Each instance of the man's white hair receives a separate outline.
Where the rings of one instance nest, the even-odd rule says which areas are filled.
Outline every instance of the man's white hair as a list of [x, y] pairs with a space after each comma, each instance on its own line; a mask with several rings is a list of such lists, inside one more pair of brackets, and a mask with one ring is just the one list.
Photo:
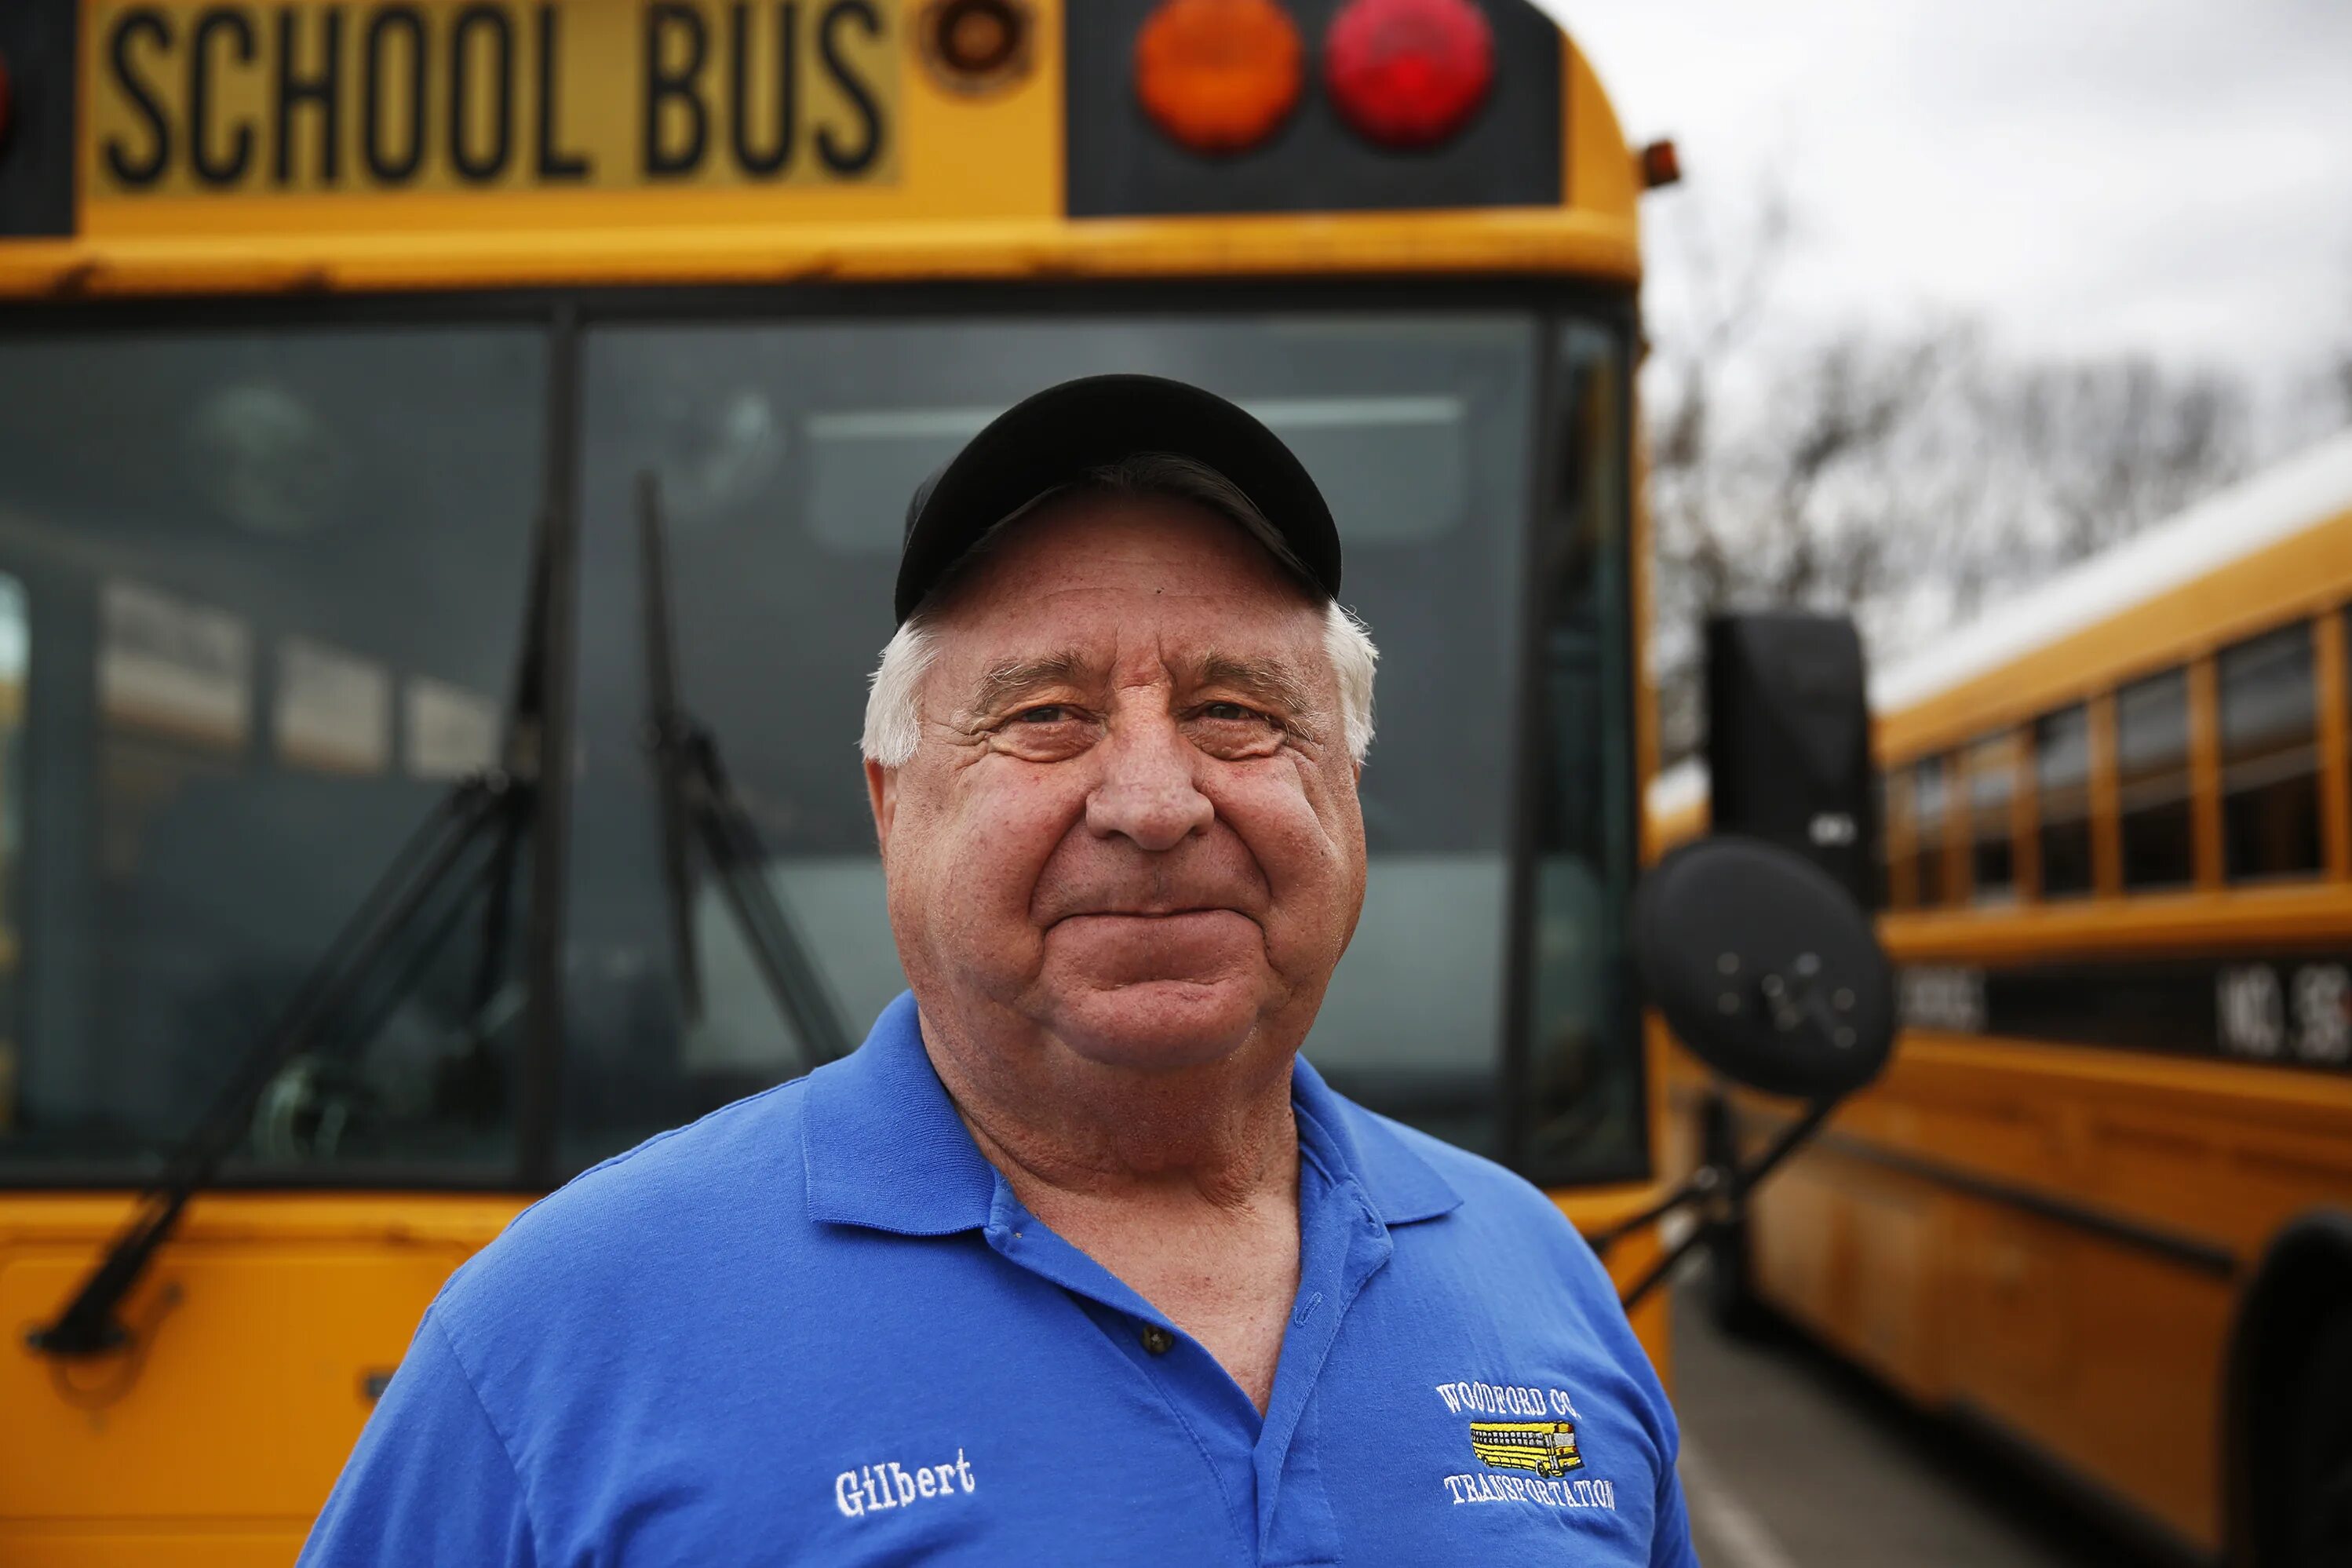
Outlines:
[[[1241, 526], [1293, 576], [1306, 583], [1312, 579], [1286, 540], [1247, 497], [1223, 475], [1192, 459], [1170, 453], [1143, 453], [1087, 473], [1076, 487], [1118, 495], [1166, 495], [1202, 504]], [[889, 768], [902, 767], [914, 757], [920, 737], [920, 689], [937, 650], [927, 605], [909, 616], [887, 645], [871, 679], [861, 747], [866, 759]], [[1345, 743], [1353, 761], [1363, 762], [1373, 736], [1373, 689], [1378, 651], [1364, 625], [1337, 601], [1326, 601], [1323, 643], [1337, 680]], [[992, 526], [965, 554], [959, 572], [998, 547], [1012, 525], [1046, 498], [1042, 496]]]

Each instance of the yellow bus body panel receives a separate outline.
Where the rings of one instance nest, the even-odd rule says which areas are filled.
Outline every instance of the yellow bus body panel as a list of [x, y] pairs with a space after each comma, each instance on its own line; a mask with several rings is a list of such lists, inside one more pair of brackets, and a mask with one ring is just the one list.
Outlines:
[[[131, 1211], [121, 1197], [13, 1194], [0, 1201], [0, 1321], [11, 1329], [0, 1360], [0, 1561], [12, 1568], [83, 1568], [162, 1562], [231, 1568], [289, 1563], [373, 1404], [370, 1384], [394, 1370], [421, 1316], [450, 1271], [493, 1238], [527, 1200], [507, 1195], [220, 1194], [201, 1199], [121, 1314], [139, 1332], [141, 1353], [66, 1367], [26, 1348], [23, 1332], [53, 1317]], [[1655, 1188], [1639, 1184], [1555, 1194], [1563, 1213], [1587, 1230], [1614, 1223], [1651, 1201]], [[1644, 1345], [1659, 1366], [1667, 1364], [1663, 1298], [1635, 1315]], [[1625, 1242], [1611, 1260], [1622, 1286], [1656, 1255], [1646, 1232]]]
[[[1953, 1176], [2052, 1198], [2232, 1257], [2248, 1268], [2281, 1227], [2303, 1212], [2352, 1203], [2352, 1084], [2223, 1063], [2143, 1060], [2117, 1051], [1910, 1031], [1885, 1078], [1840, 1111], [1827, 1138], [1758, 1192], [1751, 1267], [1766, 1298], [1923, 1405], [1969, 1409], [2063, 1458], [2080, 1479], [2150, 1515], [2200, 1549], [2219, 1547], [2221, 1390], [2239, 1278], [2196, 1268], [1956, 1186]], [[1749, 1100], [1755, 1136], [1786, 1111]]]
[[422, 1312], [453, 1268], [494, 1237], [524, 1202], [510, 1196], [218, 1194], [201, 1199], [124, 1309], [123, 1320], [139, 1331], [135, 1354], [67, 1364], [33, 1353], [23, 1334], [53, 1316], [131, 1211], [121, 1197], [12, 1195], [0, 1207], [0, 1557], [11, 1568], [103, 1563], [288, 1563], [373, 1404], [368, 1383], [395, 1368]]

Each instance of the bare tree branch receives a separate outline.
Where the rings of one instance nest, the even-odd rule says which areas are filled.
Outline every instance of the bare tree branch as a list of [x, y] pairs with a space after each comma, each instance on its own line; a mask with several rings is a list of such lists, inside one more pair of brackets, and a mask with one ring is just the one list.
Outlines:
[[[1794, 228], [1786, 202], [1767, 195], [1725, 241], [1725, 226], [1691, 217], [1659, 257], [1678, 309], [1659, 313], [1647, 377], [1656, 596], [1652, 661], [1660, 686], [1662, 745], [1670, 759], [1696, 746], [1703, 727], [1698, 688], [1701, 622], [1720, 610], [1784, 606], [1852, 609], [1881, 657], [1916, 642], [2003, 592], [2130, 536], [2243, 471], [2248, 455], [2249, 395], [2237, 381], [2214, 372], [2170, 368], [2141, 355], [2049, 363], [1999, 356], [1968, 321], [1934, 321], [1905, 332], [1854, 323], [1791, 342], [1774, 323], [1776, 290]], [[2352, 399], [2352, 347], [2343, 374]]]

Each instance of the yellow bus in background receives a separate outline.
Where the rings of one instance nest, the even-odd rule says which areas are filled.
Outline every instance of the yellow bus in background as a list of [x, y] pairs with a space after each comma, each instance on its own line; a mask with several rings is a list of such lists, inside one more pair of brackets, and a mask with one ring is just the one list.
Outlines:
[[[1672, 168], [1629, 148], [1581, 53], [1525, 0], [1382, 0], [1421, 25], [1384, 33], [1356, 0], [7, 0], [0, 35], [0, 651], [10, 671], [0, 912], [0, 1563], [286, 1563], [432, 1293], [535, 1192], [855, 1039], [900, 983], [854, 752], [909, 491], [997, 409], [1064, 377], [1121, 369], [1194, 379], [1251, 406], [1302, 455], [1342, 520], [1349, 595], [1387, 649], [1380, 747], [1363, 782], [1370, 893], [1309, 1053], [1344, 1091], [1526, 1172], [1593, 1227], [1651, 1198], [1658, 1109], [1624, 947], [1651, 730], [1641, 666], [1643, 540], [1631, 439], [1641, 191]], [[649, 700], [637, 497], [657, 491], [667, 521], [678, 691], [724, 750], [802, 975], [788, 1024], [708, 879], [669, 876], [657, 790], [641, 744]], [[529, 824], [415, 955], [244, 1092], [237, 1076], [414, 826], [464, 779], [495, 780]], [[93, 1335], [59, 1328], [145, 1191], [205, 1177]], [[232, 1108], [225, 1160], [189, 1163], [184, 1142], [210, 1103]]]
[[[1754, 1197], [1729, 1258], [1738, 1291], [1795, 1321], [1917, 1403], [1967, 1417], [2024, 1447], [2150, 1537], [2200, 1560], [2300, 1568], [2352, 1563], [2352, 435], [2315, 448], [2027, 593], [1873, 679], [1885, 944], [1899, 967], [1906, 1029], [1891, 1068]], [[1788, 1114], [1743, 1096], [1717, 1100], [1693, 1068], [1674, 1068], [1676, 1138], [1691, 1138], [1727, 1104], [1740, 1144]], [[1704, 774], [1678, 772], [1652, 786], [1650, 832], [1669, 843], [1704, 826]]]

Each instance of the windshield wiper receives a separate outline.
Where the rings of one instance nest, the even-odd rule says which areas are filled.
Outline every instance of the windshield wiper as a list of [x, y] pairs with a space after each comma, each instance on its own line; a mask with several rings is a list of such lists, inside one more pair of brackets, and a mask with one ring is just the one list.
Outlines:
[[[124, 1344], [129, 1337], [116, 1311], [175, 1226], [186, 1206], [243, 1141], [255, 1107], [282, 1068], [310, 1047], [387, 962], [392, 942], [430, 905], [487, 831], [510, 835], [526, 814], [528, 788], [496, 770], [462, 782], [436, 806], [311, 973], [277, 1026], [248, 1056], [193, 1132], [170, 1156], [163, 1176], [144, 1192], [136, 1215], [55, 1321], [27, 1334], [34, 1350], [66, 1358], [102, 1354]], [[495, 853], [466, 881], [478, 882], [506, 858]]]
[[180, 1221], [189, 1203], [246, 1140], [256, 1108], [282, 1071], [365, 1001], [368, 1005], [346, 1037], [365, 1040], [419, 981], [485, 886], [481, 951], [467, 1020], [482, 1048], [480, 1020], [493, 1011], [511, 916], [514, 868], [531, 824], [541, 757], [547, 616], [554, 567], [551, 521], [542, 518], [535, 535], [525, 628], [499, 765], [460, 779], [433, 808], [305, 978], [275, 1026], [253, 1046], [192, 1131], [171, 1153], [159, 1178], [143, 1191], [135, 1214], [56, 1319], [26, 1334], [33, 1350], [59, 1358], [92, 1357], [114, 1351], [129, 1342], [118, 1310]]
[[[551, 521], [542, 518], [533, 546], [529, 609], [499, 765], [458, 782], [428, 815], [306, 978], [276, 1026], [255, 1046], [142, 1197], [134, 1215], [55, 1320], [26, 1335], [36, 1352], [65, 1359], [105, 1355], [130, 1341], [118, 1312], [194, 1199], [245, 1140], [257, 1107], [283, 1069], [367, 1001], [348, 1037], [365, 1039], [419, 981], [477, 896], [487, 889], [480, 953], [468, 1020], [479, 1048], [483, 1021], [499, 1005], [520, 850], [530, 835], [542, 757], [552, 556]], [[851, 1043], [815, 964], [766, 878], [767, 853], [725, 770], [715, 738], [679, 704], [658, 489], [649, 474], [639, 480], [644, 625], [650, 703], [646, 738], [658, 791], [669, 923], [683, 1016], [698, 1020], [703, 1005], [694, 916], [697, 843], [778, 1007], [814, 1065], [848, 1054]]]
[[649, 697], [646, 742], [655, 773], [669, 928], [682, 1013], [690, 1022], [700, 1019], [703, 1003], [695, 911], [695, 846], [698, 843], [773, 1001], [814, 1066], [847, 1055], [852, 1044], [818, 970], [767, 877], [768, 856], [751, 818], [731, 784], [712, 732], [686, 711], [678, 698], [664, 521], [657, 480], [650, 472], [639, 475], [637, 486], [643, 631]]

